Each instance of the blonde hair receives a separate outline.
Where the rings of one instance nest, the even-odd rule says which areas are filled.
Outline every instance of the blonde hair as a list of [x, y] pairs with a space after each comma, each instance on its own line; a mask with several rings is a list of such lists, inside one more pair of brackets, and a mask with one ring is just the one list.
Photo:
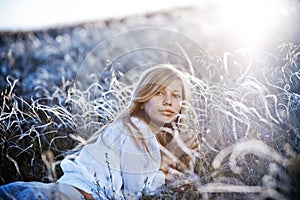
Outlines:
[[[182, 105], [189, 105], [188, 101], [190, 94], [190, 90], [188, 82], [184, 73], [176, 68], [175, 66], [168, 64], [159, 64], [161, 65], [154, 66], [143, 72], [139, 79], [133, 92], [129, 106], [120, 114], [116, 120], [121, 120], [132, 136], [136, 144], [140, 147], [144, 146], [148, 152], [148, 148], [139, 130], [131, 120], [132, 116], [138, 117], [146, 122], [148, 121], [147, 116], [141, 108], [145, 102], [149, 101], [156, 93], [164, 88], [168, 85], [173, 81], [177, 79], [181, 80], [182, 86]], [[181, 106], [180, 115], [185, 115], [185, 106]], [[138, 135], [134, 135], [132, 130], [130, 129], [129, 124], [135, 129], [137, 130]], [[180, 120], [180, 124], [184, 123], [184, 119], [178, 116], [177, 124]], [[159, 142], [165, 138], [158, 138]]]
[[[185, 73], [174, 66], [169, 64], [161, 64], [152, 67], [143, 72], [136, 84], [132, 93], [130, 102], [126, 109], [121, 112], [117, 117], [103, 126], [90, 138], [86, 142], [79, 145], [69, 153], [78, 153], [86, 144], [90, 144], [96, 142], [100, 134], [101, 139], [105, 130], [112, 122], [121, 122], [127, 130], [138, 147], [147, 152], [152, 156], [141, 131], [132, 120], [132, 117], [136, 117], [147, 122], [147, 116], [141, 106], [148, 101], [155, 95], [175, 80], [180, 80], [182, 84], [182, 101], [179, 115], [175, 121], [177, 131], [184, 133], [189, 127], [188, 121], [192, 121], [187, 118], [193, 119], [193, 113], [191, 114], [193, 108], [190, 102], [189, 102], [191, 90], [189, 80], [190, 75]], [[156, 137], [161, 146], [166, 146], [172, 137], [168, 132], [161, 131], [161, 133], [156, 134]], [[186, 167], [191, 159], [189, 155], [184, 154], [179, 159]], [[167, 127], [172, 129], [175, 127]], [[131, 130], [135, 128], [135, 131]]]
[[[132, 122], [131, 117], [135, 116], [142, 120], [147, 121], [146, 115], [141, 107], [144, 103], [148, 101], [159, 91], [164, 88], [168, 85], [173, 81], [177, 79], [181, 80], [182, 86], [182, 103], [180, 113], [180, 115], [185, 116], [186, 114], [186, 108], [190, 107], [189, 99], [190, 95], [190, 87], [188, 83], [188, 79], [186, 74], [185, 74], [174, 66], [169, 64], [161, 64], [152, 67], [142, 73], [138, 81], [135, 85], [131, 98], [130, 102], [126, 109], [121, 112], [115, 119], [113, 119], [105, 125], [103, 126], [84, 143], [79, 144], [78, 146], [73, 149], [70, 153], [78, 153], [86, 144], [90, 144], [96, 142], [100, 134], [101, 138], [105, 129], [112, 123], [116, 121], [122, 122], [127, 129], [137, 145], [141, 148], [143, 147], [150, 153], [145, 141], [138, 127]], [[186, 121], [183, 117], [178, 117], [176, 122], [179, 128], [179, 124], [185, 126], [187, 125]], [[158, 135], [157, 136], [158, 141], [163, 145], [167, 138], [163, 138]], [[137, 136], [131, 129], [131, 127], [136, 130]]]
[[182, 100], [185, 101], [188, 99], [188, 91], [186, 81], [184, 77], [184, 74], [173, 66], [171, 65], [163, 64], [165, 65], [159, 65], [151, 68], [144, 72], [140, 78], [140, 79], [132, 95], [131, 105], [131, 109], [134, 109], [136, 105], [137, 106], [146, 102], [152, 98], [156, 93], [168, 85], [173, 81], [177, 79], [181, 80], [183, 92]]

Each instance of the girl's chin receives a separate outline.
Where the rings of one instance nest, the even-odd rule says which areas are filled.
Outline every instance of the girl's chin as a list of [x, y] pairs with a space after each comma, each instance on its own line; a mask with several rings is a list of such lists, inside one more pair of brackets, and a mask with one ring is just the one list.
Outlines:
[[150, 125], [157, 128], [168, 127], [172, 124], [171, 123], [175, 121], [175, 117], [164, 117], [156, 120], [152, 120], [150, 123]]
[[157, 125], [161, 127], [169, 127], [170, 126], [173, 121], [174, 123], [174, 120], [172, 119], [167, 119], [163, 121], [162, 121], [158, 124]]

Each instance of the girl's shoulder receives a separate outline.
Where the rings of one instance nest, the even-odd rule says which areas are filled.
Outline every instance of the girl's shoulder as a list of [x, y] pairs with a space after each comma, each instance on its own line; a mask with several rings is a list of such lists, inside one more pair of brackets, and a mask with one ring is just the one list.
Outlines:
[[108, 125], [100, 136], [100, 137], [104, 142], [109, 144], [116, 143], [123, 143], [127, 138], [131, 138], [136, 136], [139, 137], [142, 135], [142, 137], [146, 138], [153, 137], [153, 134], [148, 125], [143, 121], [137, 117], [130, 117], [130, 121], [126, 120], [126, 121], [121, 120], [117, 120]]
[[131, 117], [131, 120], [135, 127], [136, 128], [138, 129], [140, 133], [144, 136], [153, 136], [153, 134], [151, 130], [147, 124], [145, 124], [147, 123], [137, 117]]
[[119, 141], [124, 139], [124, 137], [122, 136], [126, 135], [127, 130], [126, 129], [121, 121], [118, 120], [113, 122], [106, 127], [103, 132], [100, 136], [101, 139], [103, 140], [112, 142], [113, 141]]

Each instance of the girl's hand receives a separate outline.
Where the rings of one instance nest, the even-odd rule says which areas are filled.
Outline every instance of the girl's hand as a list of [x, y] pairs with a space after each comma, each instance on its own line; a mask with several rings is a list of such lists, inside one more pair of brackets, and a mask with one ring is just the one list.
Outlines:
[[161, 129], [165, 132], [169, 133], [172, 137], [172, 138], [168, 143], [164, 145], [172, 154], [179, 158], [181, 156], [184, 154], [189, 154], [187, 155], [192, 156], [192, 154], [196, 154], [200, 152], [200, 144], [196, 134], [191, 130], [192, 131], [188, 131], [180, 133], [179, 132], [178, 130], [174, 128], [175, 129], [167, 128], [166, 128]]
[[192, 150], [198, 151], [199, 149], [199, 142], [197, 138], [194, 133], [188, 133], [184, 134], [180, 134], [179, 136], [182, 141], [185, 145], [186, 147]]
[[183, 178], [184, 174], [181, 172], [172, 167], [168, 167], [167, 169], [166, 178], [166, 184], [173, 184], [177, 182], [181, 179]]

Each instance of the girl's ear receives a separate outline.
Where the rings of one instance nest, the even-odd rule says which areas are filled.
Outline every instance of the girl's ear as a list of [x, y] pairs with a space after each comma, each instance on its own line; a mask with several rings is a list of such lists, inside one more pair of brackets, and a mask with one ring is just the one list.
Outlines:
[[140, 107], [141, 110], [144, 110], [144, 104], [141, 104]]

